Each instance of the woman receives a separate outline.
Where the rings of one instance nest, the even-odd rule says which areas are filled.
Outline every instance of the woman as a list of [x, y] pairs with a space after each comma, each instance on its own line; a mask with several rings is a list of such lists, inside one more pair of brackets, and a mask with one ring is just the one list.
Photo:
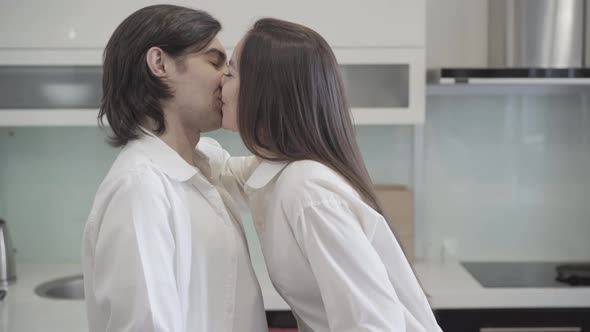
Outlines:
[[271, 279], [276, 289], [291, 307], [297, 319], [300, 331], [440, 331], [426, 298], [401, 248], [383, 215], [357, 145], [342, 82], [335, 57], [325, 40], [317, 33], [303, 26], [274, 19], [262, 19], [257, 22], [236, 47], [222, 84], [223, 128], [239, 131], [246, 147], [262, 161], [246, 182], [245, 187], [263, 253]]

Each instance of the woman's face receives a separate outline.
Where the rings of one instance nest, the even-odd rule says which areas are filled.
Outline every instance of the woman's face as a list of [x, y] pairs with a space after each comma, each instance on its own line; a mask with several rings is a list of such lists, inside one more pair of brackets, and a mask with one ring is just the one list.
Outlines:
[[238, 131], [238, 98], [240, 85], [239, 68], [238, 69], [240, 55], [243, 44], [243, 38], [236, 46], [230, 59], [227, 73], [224, 76], [222, 80], [222, 128], [233, 131]]

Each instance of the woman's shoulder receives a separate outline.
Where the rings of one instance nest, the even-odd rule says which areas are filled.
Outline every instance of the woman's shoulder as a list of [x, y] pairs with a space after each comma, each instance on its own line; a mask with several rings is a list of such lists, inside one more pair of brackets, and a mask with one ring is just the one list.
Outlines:
[[300, 160], [289, 163], [285, 170], [286, 173], [291, 173], [294, 175], [305, 178], [314, 178], [323, 175], [327, 175], [332, 173], [336, 174], [336, 172], [331, 168], [320, 162], [313, 160]]
[[284, 192], [283, 196], [292, 204], [304, 206], [328, 200], [346, 200], [358, 196], [356, 191], [340, 173], [328, 166], [317, 161], [309, 160], [302, 160], [291, 162], [283, 171], [277, 180], [276, 185], [277, 191]]
[[289, 185], [293, 185], [298, 187], [308, 185], [318, 185], [331, 183], [336, 184], [342, 183], [344, 179], [339, 173], [330, 167], [320, 162], [312, 160], [300, 160], [289, 163], [288, 165], [281, 174], [280, 181]]

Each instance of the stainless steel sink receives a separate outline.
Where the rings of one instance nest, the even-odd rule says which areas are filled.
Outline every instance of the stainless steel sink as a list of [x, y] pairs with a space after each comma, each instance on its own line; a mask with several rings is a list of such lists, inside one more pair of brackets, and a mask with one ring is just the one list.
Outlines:
[[84, 300], [84, 292], [83, 279], [82, 275], [76, 275], [53, 280], [38, 285], [35, 289], [35, 293], [40, 296], [45, 298], [75, 300]]

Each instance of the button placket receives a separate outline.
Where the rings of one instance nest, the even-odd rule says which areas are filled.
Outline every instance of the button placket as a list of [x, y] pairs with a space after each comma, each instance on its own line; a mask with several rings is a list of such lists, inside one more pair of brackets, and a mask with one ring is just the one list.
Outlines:
[[236, 293], [237, 281], [237, 271], [238, 267], [237, 260], [237, 247], [235, 239], [235, 235], [232, 231], [228, 229], [229, 232], [227, 237], [229, 250], [230, 254], [229, 263], [229, 270], [227, 282], [228, 287], [227, 291], [227, 295], [225, 307], [225, 313], [231, 327], [233, 325], [235, 312], [235, 305], [234, 305]]
[[202, 174], [198, 173], [190, 179], [190, 183], [203, 195], [213, 209], [215, 213], [227, 223], [228, 215], [222, 200], [216, 188], [206, 180]]

